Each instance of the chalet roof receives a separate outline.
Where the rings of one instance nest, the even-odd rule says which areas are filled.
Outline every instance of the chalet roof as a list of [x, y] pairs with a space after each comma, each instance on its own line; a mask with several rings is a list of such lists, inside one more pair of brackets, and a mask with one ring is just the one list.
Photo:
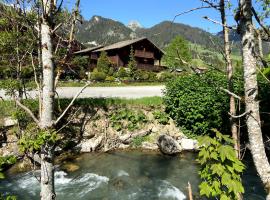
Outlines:
[[130, 40], [127, 40], [119, 42], [106, 46], [100, 46], [89, 48], [79, 51], [78, 51], [73, 54], [79, 54], [91, 52], [99, 52], [111, 50], [115, 49], [119, 49], [129, 45], [131, 45], [140, 41], [145, 40], [145, 39], [149, 41], [163, 54], [165, 53], [151, 41], [145, 37], [143, 37], [139, 38]]
[[131, 40], [127, 40], [118, 42], [104, 47], [96, 50], [96, 52], [101, 51], [105, 51], [115, 49], [117, 49], [130, 45], [142, 40], [147, 39], [144, 37], [140, 38], [139, 38]]
[[96, 46], [98, 47], [93, 47], [84, 49], [76, 52], [73, 54], [79, 54], [84, 53], [91, 52], [104, 47], [105, 46]]

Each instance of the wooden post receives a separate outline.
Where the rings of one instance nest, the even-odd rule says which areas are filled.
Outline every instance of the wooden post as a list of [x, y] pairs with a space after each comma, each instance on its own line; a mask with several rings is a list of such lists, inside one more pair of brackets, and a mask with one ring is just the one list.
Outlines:
[[189, 200], [193, 200], [192, 189], [190, 182], [188, 182], [188, 186], [187, 189], [188, 187]]

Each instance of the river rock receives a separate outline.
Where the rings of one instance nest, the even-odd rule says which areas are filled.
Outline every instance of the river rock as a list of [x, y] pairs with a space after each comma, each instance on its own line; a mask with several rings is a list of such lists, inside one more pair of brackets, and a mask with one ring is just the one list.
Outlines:
[[74, 172], [78, 170], [79, 170], [80, 167], [78, 165], [71, 163], [67, 163], [63, 165], [63, 169], [67, 171], [68, 172]]
[[182, 148], [178, 142], [170, 136], [168, 135], [163, 135], [165, 134], [161, 135], [160, 135], [158, 139], [158, 143], [157, 144], [161, 152], [165, 154], [172, 155], [176, 154], [181, 152]]
[[16, 125], [18, 122], [17, 120], [13, 119], [10, 117], [4, 119], [4, 125], [3, 123], [4, 127], [8, 127]]
[[102, 141], [103, 137], [104, 136], [100, 136], [87, 140], [82, 140], [82, 142], [77, 146], [79, 147], [81, 152], [91, 152], [96, 150], [100, 145]]
[[190, 139], [182, 138], [180, 141], [181, 146], [183, 150], [197, 150], [198, 148], [198, 141], [193, 139]]

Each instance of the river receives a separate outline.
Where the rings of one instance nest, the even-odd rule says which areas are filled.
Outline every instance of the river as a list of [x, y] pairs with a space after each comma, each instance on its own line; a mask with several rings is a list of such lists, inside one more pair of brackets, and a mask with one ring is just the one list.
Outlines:
[[[118, 152], [98, 154], [83, 154], [69, 162], [79, 166], [79, 170], [67, 173], [59, 166], [55, 174], [56, 191], [58, 200], [139, 200], [182, 200], [187, 199], [187, 185], [190, 181], [196, 199], [200, 199], [198, 196], [198, 185], [200, 181], [198, 175], [198, 166], [195, 160], [195, 154], [191, 153], [185, 153], [180, 156], [172, 157], [166, 156], [156, 153], [149, 153], [135, 151], [131, 152]], [[7, 174], [7, 179], [0, 181], [0, 192], [8, 192], [17, 195], [19, 200], [34, 200], [39, 199], [39, 183], [32, 172], [13, 175]], [[265, 199], [264, 191], [259, 179], [254, 170], [252, 162], [244, 162], [248, 167], [243, 177], [243, 180], [246, 191], [244, 197], [247, 200], [256, 200]]]

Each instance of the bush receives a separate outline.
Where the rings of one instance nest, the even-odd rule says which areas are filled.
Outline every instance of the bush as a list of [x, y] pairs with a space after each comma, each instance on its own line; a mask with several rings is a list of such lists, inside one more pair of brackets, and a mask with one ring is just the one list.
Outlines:
[[175, 76], [173, 73], [167, 72], [163, 72], [163, 74], [162, 72], [158, 78], [159, 81], [168, 81], [176, 77]]
[[100, 57], [98, 59], [97, 63], [97, 67], [98, 71], [102, 72], [106, 74], [108, 74], [109, 71], [112, 64], [111, 63], [108, 56], [107, 57], [107, 53], [103, 51], [102, 53], [101, 51]]
[[106, 74], [103, 72], [101, 72], [96, 69], [94, 69], [90, 76], [91, 81], [92, 80], [99, 81], [104, 81], [106, 78]]
[[[200, 76], [195, 74], [193, 75], [187, 75], [179, 77], [167, 83], [164, 100], [166, 106], [166, 110], [170, 115], [183, 130], [188, 135], [201, 135], [208, 134], [210, 129], [215, 128], [223, 132], [229, 132], [229, 118], [228, 114], [229, 106], [229, 96], [224, 91], [220, 90], [220, 87], [226, 88], [227, 86], [226, 75], [219, 72], [209, 72]], [[235, 81], [235, 93], [240, 94], [240, 92], [243, 87], [240, 81]]]
[[134, 79], [137, 80], [144, 81], [148, 80], [149, 81], [156, 81], [157, 79], [156, 73], [142, 70], [139, 70], [135, 71], [134, 75]]
[[126, 68], [120, 67], [117, 73], [117, 77], [120, 78], [128, 77], [128, 73], [127, 72], [125, 69]]
[[116, 79], [112, 76], [107, 76], [105, 80], [106, 81], [110, 82], [114, 82], [115, 80]]

